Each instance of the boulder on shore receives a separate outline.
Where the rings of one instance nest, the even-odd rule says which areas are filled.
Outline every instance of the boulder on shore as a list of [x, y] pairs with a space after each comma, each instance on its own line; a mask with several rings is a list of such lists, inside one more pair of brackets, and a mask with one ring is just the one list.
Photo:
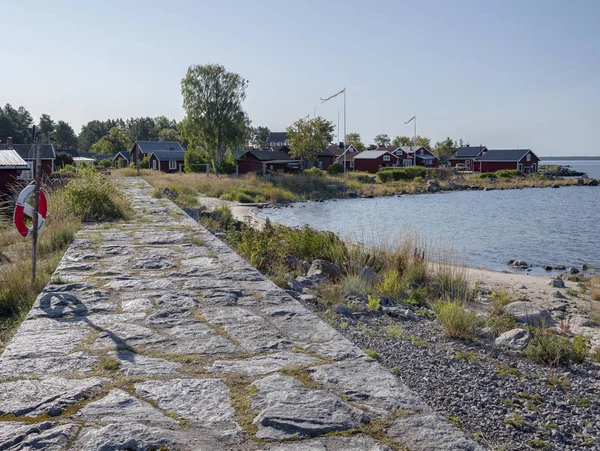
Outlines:
[[513, 263], [509, 263], [512, 268], [528, 268], [529, 266], [529, 265], [526, 261], [522, 260], [515, 260], [511, 262]]
[[566, 288], [566, 287], [563, 280], [559, 278], [552, 278], [548, 281], [547, 285], [548, 285], [554, 288]]
[[519, 301], [508, 304], [505, 308], [505, 313], [514, 317], [517, 322], [534, 326], [551, 325], [553, 321], [551, 314], [546, 310], [541, 309], [528, 301]]
[[333, 279], [336, 279], [342, 276], [343, 272], [339, 265], [321, 259], [317, 259], [312, 262], [310, 269], [309, 268], [307, 275], [308, 277], [315, 276], [326, 276]]
[[599, 186], [599, 181], [595, 179], [591, 179], [588, 183], [588, 186]]
[[579, 274], [580, 271], [577, 268], [573, 267], [569, 267], [567, 271], [569, 273], [567, 274], [574, 275]]
[[495, 341], [496, 346], [497, 346], [520, 351], [526, 348], [529, 343], [531, 339], [531, 335], [526, 329], [517, 328], [506, 332], [500, 335]]

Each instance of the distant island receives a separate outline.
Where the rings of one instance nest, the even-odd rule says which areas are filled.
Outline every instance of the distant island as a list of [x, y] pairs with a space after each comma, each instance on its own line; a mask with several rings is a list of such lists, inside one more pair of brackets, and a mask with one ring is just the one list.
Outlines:
[[576, 161], [596, 160], [600, 160], [600, 156], [543, 156], [539, 158], [542, 160], [568, 160], [573, 161], [578, 160]]

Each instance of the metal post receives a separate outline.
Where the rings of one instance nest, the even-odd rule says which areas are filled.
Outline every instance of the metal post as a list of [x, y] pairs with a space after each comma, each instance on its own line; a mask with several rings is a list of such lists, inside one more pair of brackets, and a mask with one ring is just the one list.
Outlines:
[[43, 134], [35, 135], [37, 133], [34, 125], [34, 141], [37, 137], [36, 149], [35, 168], [34, 208], [33, 215], [32, 246], [32, 257], [31, 280], [31, 285], [35, 284], [36, 278], [37, 250], [38, 237], [39, 217], [38, 210], [39, 212], [39, 203], [41, 179], [41, 156], [43, 141]]

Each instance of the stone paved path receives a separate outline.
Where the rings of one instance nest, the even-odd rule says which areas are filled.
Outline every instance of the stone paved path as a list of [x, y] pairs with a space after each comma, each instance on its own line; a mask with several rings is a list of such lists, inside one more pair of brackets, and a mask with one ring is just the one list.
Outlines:
[[372, 359], [254, 269], [169, 201], [151, 198], [151, 188], [140, 179], [125, 179], [125, 190], [137, 214], [127, 223], [86, 226], [76, 237], [53, 276], [0, 359], [0, 450], [150, 450], [383, 450], [407, 448], [413, 450], [480, 449], [453, 426], [433, 414], [414, 393]]

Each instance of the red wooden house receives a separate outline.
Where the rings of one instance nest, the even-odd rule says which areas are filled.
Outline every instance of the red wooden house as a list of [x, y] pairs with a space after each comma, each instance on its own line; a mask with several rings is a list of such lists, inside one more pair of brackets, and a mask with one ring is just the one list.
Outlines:
[[400, 146], [394, 150], [394, 154], [400, 159], [400, 166], [410, 166], [414, 165], [426, 167], [439, 167], [439, 159], [429, 149], [424, 146]]
[[131, 154], [122, 152], [117, 152], [112, 159], [112, 165], [115, 167], [124, 167], [129, 166], [129, 159], [130, 155]]
[[474, 161], [480, 158], [484, 154], [488, 151], [487, 147], [483, 146], [466, 146], [458, 148], [449, 160], [451, 167], [456, 167], [457, 164], [464, 164], [466, 170], [473, 170], [473, 165]]
[[[29, 166], [29, 170], [25, 171], [22, 171], [20, 178], [24, 180], [32, 180], [35, 176], [34, 172], [35, 158], [34, 147], [30, 144], [12, 144], [12, 138], [7, 138], [7, 144], [0, 144], [0, 150], [14, 149], [17, 153]], [[42, 176], [48, 176], [54, 172], [54, 162], [56, 158], [56, 154], [52, 144], [44, 144], [41, 149], [42, 150], [41, 161], [41, 166]]]
[[159, 170], [163, 172], [183, 172], [185, 151], [176, 150], [158, 150], [151, 153], [149, 159], [149, 166], [151, 170]]
[[247, 152], [237, 160], [237, 174], [244, 174], [252, 172], [263, 174], [268, 171], [280, 173], [298, 173], [303, 167], [303, 162], [300, 160], [295, 160], [290, 157], [286, 151], [262, 151], [252, 150]]
[[359, 153], [358, 151], [351, 152], [349, 151], [344, 154], [345, 153], [343, 153], [335, 159], [335, 163], [337, 163], [343, 166], [344, 166], [344, 160], [346, 167], [346, 171], [353, 171], [355, 166], [354, 159]]
[[4, 150], [0, 150], [0, 198], [9, 194], [10, 194], [10, 189], [13, 184], [17, 183], [23, 170], [27, 171], [29, 168], [28, 164], [23, 160], [15, 150], [11, 149], [6, 149]]
[[372, 173], [376, 173], [384, 167], [398, 166], [398, 157], [391, 152], [382, 150], [373, 150], [371, 151], [363, 151], [354, 156], [353, 161], [353, 170]]
[[473, 170], [481, 172], [495, 172], [499, 170], [519, 170], [526, 174], [538, 172], [539, 164], [540, 159], [529, 149], [490, 149], [473, 162]]

